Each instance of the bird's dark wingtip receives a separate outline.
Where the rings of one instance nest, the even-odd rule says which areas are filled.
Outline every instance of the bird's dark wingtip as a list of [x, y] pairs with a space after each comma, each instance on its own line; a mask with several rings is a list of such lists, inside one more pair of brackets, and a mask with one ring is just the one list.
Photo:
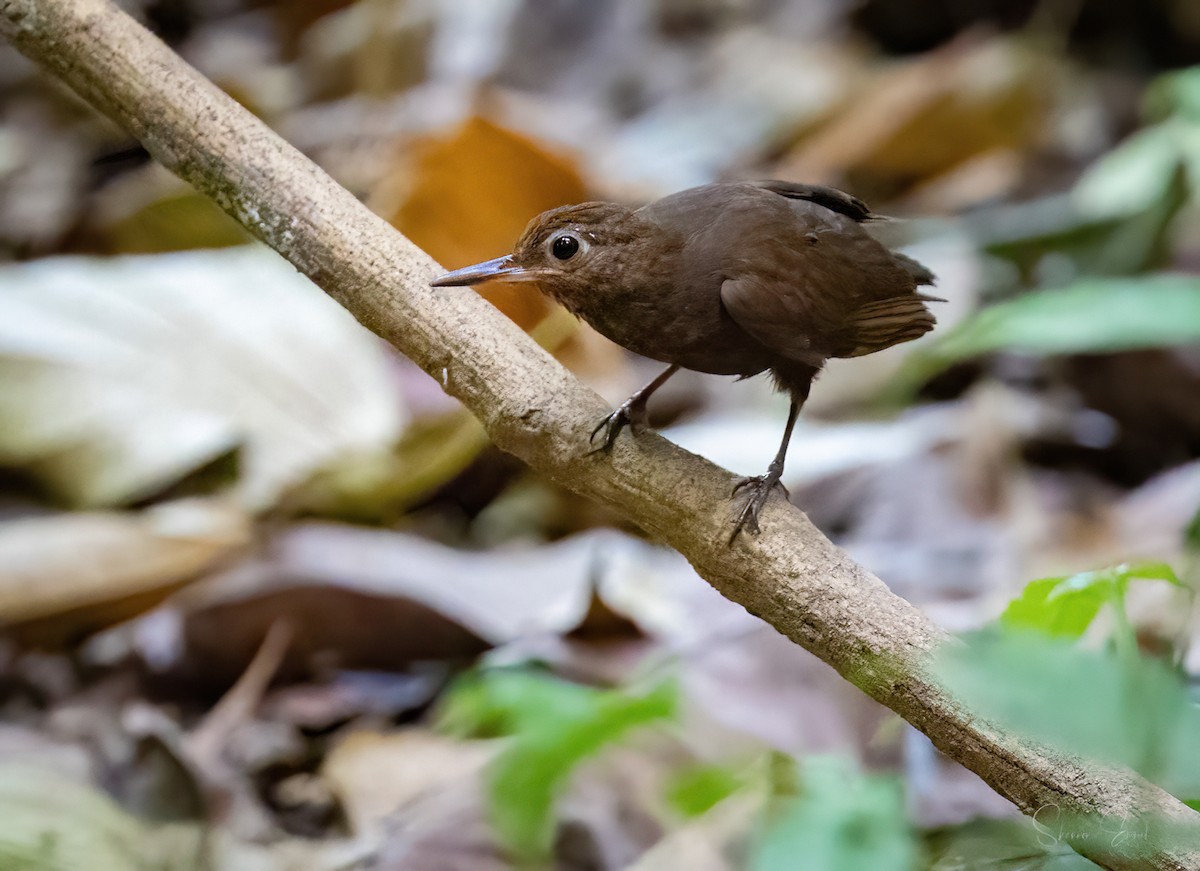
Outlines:
[[863, 201], [852, 195], [832, 187], [817, 185], [809, 185], [779, 180], [765, 180], [754, 182], [756, 186], [788, 198], [806, 200], [848, 217], [857, 222], [870, 222], [890, 220], [884, 216], [874, 213]]

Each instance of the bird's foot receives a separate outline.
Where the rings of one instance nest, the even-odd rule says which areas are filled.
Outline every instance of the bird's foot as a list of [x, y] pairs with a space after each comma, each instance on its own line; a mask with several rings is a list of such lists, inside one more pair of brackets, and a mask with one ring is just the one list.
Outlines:
[[612, 413], [599, 422], [591, 434], [590, 442], [595, 444], [598, 436], [603, 435], [600, 445], [588, 453], [610, 452], [621, 431], [628, 426], [635, 435], [647, 426], [647, 413], [645, 400], [635, 396], [624, 402]]
[[728, 543], [730, 547], [744, 529], [757, 536], [760, 531], [758, 518], [772, 491], [778, 487], [789, 500], [791, 495], [781, 481], [782, 469], [772, 465], [765, 475], [740, 478], [735, 485], [731, 495], [736, 496], [741, 492], [746, 491]]

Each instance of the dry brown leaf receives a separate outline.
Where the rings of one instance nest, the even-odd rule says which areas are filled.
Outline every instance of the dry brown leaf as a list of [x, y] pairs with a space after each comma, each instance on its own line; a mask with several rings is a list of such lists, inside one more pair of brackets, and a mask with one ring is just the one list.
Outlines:
[[391, 733], [356, 731], [342, 739], [326, 757], [321, 773], [341, 801], [352, 830], [361, 833], [375, 830], [401, 807], [462, 780], [477, 780], [499, 745], [483, 742], [461, 742], [420, 729], [413, 728]]
[[[455, 741], [417, 728], [391, 733], [355, 732], [332, 750], [320, 772], [342, 801], [353, 832], [365, 837], [384, 835], [385, 843], [380, 852], [380, 868], [455, 871], [487, 871], [510, 868], [488, 820], [486, 767], [503, 742]], [[622, 869], [661, 837], [666, 783], [677, 762], [688, 754], [674, 738], [611, 749], [576, 770], [557, 807], [556, 868], [607, 871]]]
[[884, 72], [827, 125], [800, 143], [775, 170], [780, 177], [833, 182], [850, 175], [892, 189], [935, 176], [982, 152], [1026, 147], [1037, 133], [1049, 102], [1044, 71], [1036, 58], [1020, 50], [1016, 43], [999, 39], [981, 40], [977, 34], [969, 34], [937, 50]]
[[[73, 120], [64, 108], [19, 92], [11, 80], [5, 82], [5, 98], [0, 104], [0, 241], [10, 258], [15, 251], [37, 254], [53, 250], [87, 206], [88, 163], [93, 145], [88, 137], [95, 134]], [[7, 55], [0, 62], [0, 71], [9, 68], [11, 74], [12, 57]]]
[[[298, 632], [279, 669], [282, 682], [317, 677], [319, 685], [275, 695], [269, 703], [275, 718], [319, 728], [367, 711], [384, 716], [425, 704], [445, 678], [441, 669], [407, 671], [412, 664], [465, 660], [497, 645], [540, 638], [549, 641], [583, 626], [593, 645], [597, 638], [626, 637], [632, 629], [622, 618], [626, 601], [600, 625], [587, 614], [604, 610], [594, 602], [593, 582], [617, 549], [637, 548], [631, 559], [642, 562], [632, 577], [641, 579], [653, 548], [608, 530], [590, 533], [545, 546], [478, 553], [464, 552], [406, 534], [325, 523], [301, 523], [275, 538], [268, 549], [269, 558], [239, 564], [233, 571], [189, 589], [143, 621], [116, 628], [103, 639], [116, 650], [134, 649], [175, 685], [195, 680], [212, 692], [226, 691], [247, 667], [273, 622], [286, 618]], [[609, 646], [601, 659], [622, 674], [636, 661], [636, 638], [619, 653]], [[347, 673], [358, 670], [379, 671], [372, 679]], [[694, 587], [725, 601], [692, 577]], [[616, 570], [628, 573], [627, 561], [621, 560]]]
[[1011, 196], [1022, 179], [1025, 167], [1024, 156], [1016, 149], [1002, 147], [980, 152], [960, 162], [950, 169], [917, 186], [904, 197], [899, 211], [912, 214], [955, 214], [973, 206], [991, 201], [1000, 201]]
[[77, 513], [13, 520], [0, 525], [0, 624], [31, 641], [51, 645], [70, 640], [148, 609], [181, 585], [218, 566], [248, 544], [251, 532], [250, 522], [241, 510], [216, 500], [186, 500], [157, 506], [138, 513]]
[[338, 583], [276, 576], [273, 588], [245, 597], [237, 597], [188, 612], [183, 620], [182, 661], [173, 664], [172, 675], [214, 689], [227, 687], [241, 674], [263, 640], [267, 628], [282, 617], [295, 627], [297, 636], [281, 664], [280, 679], [285, 681], [323, 675], [335, 670], [401, 670], [415, 663], [467, 660], [485, 651], [490, 645], [469, 629], [425, 604], [401, 594], [381, 594], [345, 587]]
[[419, 84], [427, 78], [429, 60], [438, 17], [437, 4], [422, 0], [418, 2], [357, 2], [322, 17], [311, 24], [299, 41], [300, 66], [311, 98], [319, 102], [351, 94], [379, 98]]
[[597, 756], [587, 759], [573, 772], [556, 807], [557, 827], [555, 850], [560, 868], [622, 871], [664, 836], [664, 821], [671, 816], [666, 800], [672, 777], [685, 766], [696, 763], [687, 741], [666, 732], [647, 732], [627, 737], [622, 743], [604, 748]]
[[359, 718], [365, 718], [371, 722], [395, 721], [403, 716], [428, 705], [445, 687], [446, 673], [440, 669], [419, 667], [405, 672], [373, 671], [339, 671], [324, 677], [319, 681], [282, 686], [272, 690], [263, 701], [261, 716], [272, 722], [290, 724], [309, 732], [321, 732]]
[[[588, 189], [574, 159], [547, 149], [534, 139], [477, 114], [448, 134], [417, 141], [407, 148], [393, 172], [377, 187], [367, 203], [439, 262], [450, 270], [508, 253], [530, 220], [547, 209], [588, 200]], [[626, 353], [587, 326], [567, 316], [559, 325], [546, 322], [554, 306], [530, 284], [492, 281], [477, 290], [526, 330], [547, 328], [546, 334], [534, 337], [573, 371], [612, 387], [613, 396], [633, 389], [624, 381]], [[505, 109], [502, 99], [491, 103], [498, 113]]]
[[187, 591], [170, 605], [183, 613], [178, 626], [183, 637], [156, 646], [182, 650], [182, 659], [162, 667], [224, 690], [243, 673], [274, 621], [287, 619], [297, 632], [280, 669], [283, 679], [340, 669], [398, 670], [414, 662], [432, 662], [473, 657], [492, 646], [528, 636], [566, 633], [578, 626], [588, 611], [594, 570], [612, 536], [582, 536], [544, 547], [506, 552], [469, 553], [398, 532], [323, 523], [299, 523], [272, 541], [270, 560], [241, 565], [229, 574]]
[[[569, 160], [551, 153], [532, 140], [475, 115], [448, 136], [417, 142], [408, 158], [374, 196], [372, 206], [415, 243], [447, 268], [456, 268], [508, 253], [528, 221], [544, 210], [585, 200], [587, 192], [579, 172]], [[550, 305], [530, 287], [494, 282], [480, 292], [527, 330], [548, 313]]]
[[761, 808], [761, 797], [746, 791], [731, 796], [702, 816], [666, 836], [636, 862], [629, 866], [625, 871], [673, 871], [685, 868], [691, 871], [732, 871], [742, 866], [737, 857], [744, 854], [749, 836], [756, 824]]

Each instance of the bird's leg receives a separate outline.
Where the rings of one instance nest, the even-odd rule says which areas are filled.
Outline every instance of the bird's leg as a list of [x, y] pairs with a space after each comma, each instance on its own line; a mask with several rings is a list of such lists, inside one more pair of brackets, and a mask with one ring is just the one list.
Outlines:
[[672, 365], [654, 379], [632, 395], [613, 412], [601, 421], [592, 432], [590, 440], [595, 443], [596, 437], [603, 431], [604, 435], [602, 444], [591, 452], [609, 452], [624, 426], [630, 426], [635, 433], [644, 427], [647, 418], [646, 405], [650, 396], [678, 371], [679, 365]]
[[731, 546], [743, 529], [748, 529], [754, 536], [759, 533], [758, 517], [773, 489], [777, 486], [788, 496], [787, 490], [780, 481], [782, 474], [787, 450], [800, 407], [800, 401], [793, 397], [781, 445], [775, 457], [769, 465], [766, 475], [740, 478], [733, 488], [733, 496], [745, 489], [746, 493], [729, 540]]

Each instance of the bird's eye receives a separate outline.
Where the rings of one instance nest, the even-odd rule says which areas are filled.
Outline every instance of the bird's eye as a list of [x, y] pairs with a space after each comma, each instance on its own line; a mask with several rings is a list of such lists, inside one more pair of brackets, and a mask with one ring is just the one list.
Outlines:
[[580, 241], [574, 236], [565, 234], [556, 238], [553, 242], [551, 248], [551, 252], [556, 259], [564, 261], [571, 259], [580, 250]]

